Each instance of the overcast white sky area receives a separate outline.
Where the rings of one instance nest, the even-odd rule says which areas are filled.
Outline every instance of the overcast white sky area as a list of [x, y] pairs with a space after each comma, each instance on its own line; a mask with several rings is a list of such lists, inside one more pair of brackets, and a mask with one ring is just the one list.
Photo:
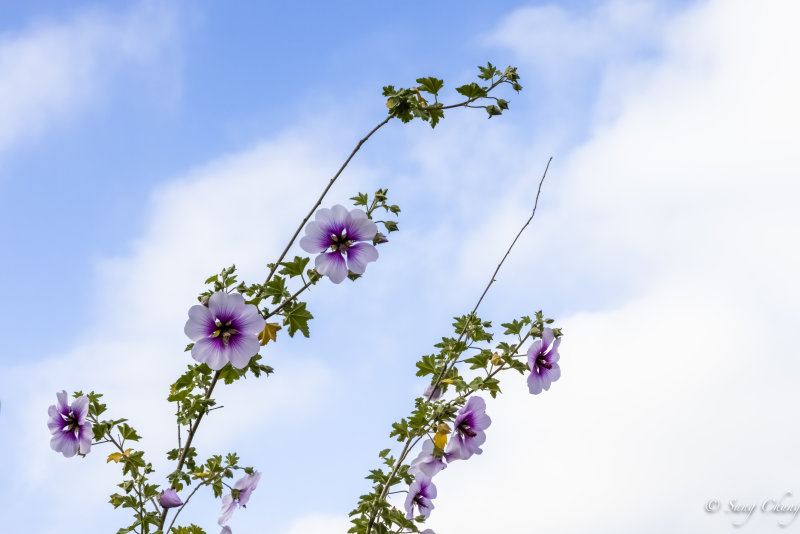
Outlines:
[[[468, 313], [531, 207], [545, 163], [554, 157], [534, 222], [517, 244], [478, 314], [496, 324], [542, 309], [562, 328], [561, 379], [542, 395], [530, 396], [523, 376], [508, 374], [499, 397], [486, 403], [492, 420], [482, 454], [437, 474], [438, 496], [427, 526], [439, 534], [520, 534], [785, 532], [800, 528], [800, 433], [793, 414], [800, 402], [800, 281], [800, 149], [800, 4], [792, 0], [510, 2], [367, 5], [177, 2], [152, 1], [118, 3], [41, 1], [0, 7], [0, 271], [6, 296], [0, 317], [5, 333], [0, 359], [0, 500], [5, 532], [108, 533], [128, 524], [127, 513], [108, 504], [120, 474], [101, 445], [84, 458], [66, 459], [50, 449], [46, 410], [61, 389], [103, 392], [113, 417], [127, 417], [139, 431], [159, 484], [172, 468], [163, 453], [175, 446], [174, 408], [166, 400], [169, 385], [190, 362], [182, 327], [206, 277], [233, 262], [247, 281], [260, 281], [324, 186], [360, 137], [386, 116], [382, 85], [410, 86], [420, 75], [444, 78], [443, 101], [455, 101], [454, 87], [472, 81], [478, 64], [516, 65], [524, 87], [502, 116], [487, 120], [484, 110], [452, 110], [437, 128], [393, 121], [367, 143], [327, 196], [326, 206], [384, 186], [401, 209], [400, 227], [357, 283], [322, 281], [309, 292], [311, 338], [280, 336], [261, 352], [276, 374], [218, 389], [219, 409], [207, 416], [194, 443], [201, 457], [234, 451], [264, 474], [246, 509], [236, 511], [229, 524], [235, 533], [342, 534], [380, 449], [397, 445], [387, 437], [392, 423], [407, 413], [427, 383], [415, 375], [415, 360], [451, 331], [452, 316]], [[216, 534], [219, 501], [199, 492], [180, 517]]]

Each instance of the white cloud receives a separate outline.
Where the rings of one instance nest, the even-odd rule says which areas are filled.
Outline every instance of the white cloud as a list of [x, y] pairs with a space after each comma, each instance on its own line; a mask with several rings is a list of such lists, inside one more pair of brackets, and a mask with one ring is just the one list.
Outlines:
[[[524, 58], [541, 43], [541, 25], [558, 27], [551, 37], [570, 36], [551, 48], [553, 67], [590, 55], [606, 88], [593, 108], [615, 111], [594, 117], [590, 139], [568, 155], [557, 154], [536, 222], [511, 257], [483, 308], [491, 320], [531, 311], [528, 306], [561, 308], [563, 378], [547, 394], [530, 398], [522, 381], [510, 380], [500, 400], [489, 403], [493, 421], [483, 455], [452, 466], [436, 478], [440, 494], [429, 526], [440, 531], [478, 532], [709, 531], [731, 529], [727, 516], [707, 517], [701, 508], [708, 498], [766, 499], [795, 486], [793, 453], [800, 438], [783, 416], [798, 401], [793, 379], [797, 376], [798, 255], [794, 250], [799, 162], [793, 147], [800, 111], [794, 97], [800, 88], [793, 3], [710, 2], [661, 22], [655, 37], [614, 38], [636, 20], [655, 26], [657, 8], [641, 2], [630, 16], [620, 3], [603, 4], [591, 15], [572, 15], [554, 8], [527, 9], [510, 16], [499, 35]], [[285, 136], [202, 167], [154, 191], [147, 224], [127, 255], [100, 264], [96, 314], [79, 345], [38, 365], [4, 374], [4, 389], [29, 390], [17, 405], [4, 403], [3, 415], [23, 429], [13, 451], [30, 450], [27, 494], [53, 486], [53, 480], [74, 480], [69, 487], [56, 486], [63, 517], [73, 517], [75, 491], [95, 495], [98, 482], [110, 487], [113, 477], [101, 462], [66, 462], [47, 449], [44, 423], [31, 430], [56, 389], [76, 387], [84, 374], [109, 393], [110, 403], [120, 413], [156, 413], [158, 396], [185, 361], [174, 356], [183, 346], [182, 325], [199, 280], [220, 267], [221, 257], [237, 262], [247, 280], [257, 278], [309, 201], [306, 195], [337, 163], [329, 152], [310, 149], [343, 137], [323, 128]], [[414, 351], [420, 339], [436, 340], [445, 319], [473, 301], [524, 216], [548, 153], [523, 134], [543, 124], [530, 118], [521, 126], [453, 117], [410, 151], [420, 176], [390, 176], [389, 185], [404, 210], [400, 232], [375, 266], [387, 285], [364, 280], [369, 296], [348, 289], [348, 307], [372, 312], [356, 324], [364, 362], [345, 382], [301, 342], [277, 353], [279, 373], [265, 389], [249, 382], [225, 400], [231, 420], [209, 418], [208, 446], [222, 447], [244, 434], [245, 447], [265, 450], [255, 465], [315, 461], [292, 456], [300, 442], [318, 440], [323, 450], [344, 439], [369, 440], [373, 423], [357, 412], [341, 424], [344, 434], [320, 436], [317, 428], [279, 432], [276, 422], [305, 417], [324, 399], [328, 410], [349, 393], [362, 405], [365, 394], [380, 393], [388, 406], [395, 372], [411, 373], [409, 358], [399, 362], [402, 351]], [[323, 470], [306, 469], [293, 480], [260, 486], [258, 496], [275, 508], [291, 500], [308, 514], [288, 527], [288, 533], [343, 531], [346, 520], [328, 515], [329, 504], [306, 496], [353, 492], [352, 480], [333, 479]], [[314, 296], [320, 310], [331, 310], [344, 289], [330, 287]], [[270, 520], [270, 510], [251, 507], [236, 520], [254, 526]], [[646, 61], [627, 51], [641, 40], [661, 50]], [[120, 515], [103, 506], [91, 515], [97, 525], [116, 524]], [[256, 200], [254, 210], [219, 200], [227, 194]], [[151, 437], [168, 426], [147, 419], [138, 425]], [[362, 169], [349, 173], [349, 183], [373, 183]], [[387, 342], [385, 332], [404, 334], [401, 342]], [[248, 426], [253, 419], [269, 428], [261, 433]], [[327, 344], [347, 344], [350, 333]]]
[[[711, 498], [761, 501], [797, 489], [795, 450], [800, 435], [783, 417], [800, 401], [794, 383], [800, 371], [795, 355], [800, 351], [792, 326], [800, 319], [798, 273], [800, 257], [794, 246], [800, 215], [794, 204], [799, 192], [800, 157], [794, 148], [800, 116], [800, 65], [791, 59], [800, 51], [800, 40], [792, 25], [800, 11], [796, 3], [773, 1], [757, 5], [746, 2], [708, 2], [693, 7], [663, 24], [663, 51], [657, 61], [607, 65], [602, 77], [621, 75], [621, 81], [605, 80], [621, 92], [609, 97], [620, 104], [617, 117], [595, 121], [591, 138], [566, 157], [557, 158], [544, 203], [551, 206], [535, 223], [533, 253], [521, 248], [505, 276], [512, 281], [527, 275], [539, 287], [516, 289], [506, 299], [558, 302], [560, 292], [571, 302], [566, 308], [581, 309], [581, 291], [590, 297], [604, 284], [611, 296], [591, 311], [558, 318], [568, 335], [562, 345], [563, 378], [544, 396], [529, 398], [522, 382], [489, 407], [494, 420], [483, 456], [439, 474], [439, 499], [431, 527], [465, 532], [598, 531], [728, 532], [731, 527], [731, 515], [706, 515], [702, 505]], [[594, 29], [608, 22], [601, 7], [591, 21], [553, 8], [531, 9], [508, 17], [517, 39], [509, 42], [523, 56], [540, 45], [539, 23], [544, 19], [561, 21], [552, 32], [572, 37], [566, 50], [548, 49], [553, 64], [595, 47]], [[507, 214], [489, 219], [477, 238], [509, 232]], [[750, 523], [773, 529], [777, 519], [762, 514]], [[519, 206], [518, 198], [508, 195], [509, 206]]]
[[[236, 155], [220, 158], [156, 189], [147, 208], [150, 222], [127, 255], [99, 263], [95, 304], [96, 317], [82, 329], [77, 345], [34, 363], [21, 362], [3, 373], [4, 418], [17, 428], [18, 439], [1, 445], [9, 456], [29, 459], [7, 475], [9, 479], [23, 481], [15, 490], [57, 497], [50, 518], [41, 517], [41, 526], [26, 514], [20, 516], [26, 525], [46, 531], [54, 517], [73, 517], [74, 496], [113, 489], [118, 474], [93, 455], [85, 460], [67, 461], [49, 449], [48, 430], [41, 423], [45, 407], [55, 402], [55, 391], [94, 388], [104, 393], [113, 417], [126, 416], [145, 439], [136, 446], [152, 453], [149, 458], [161, 474], [167, 471], [162, 452], [174, 447], [175, 427], [164, 413], [169, 385], [192, 360], [182, 351], [187, 342], [182, 332], [187, 310], [200, 290], [199, 282], [222, 267], [219, 261], [235, 261], [244, 280], [257, 280], [265, 276], [265, 265], [280, 249], [311, 201], [303, 192], [316, 188], [335, 165], [329, 154], [291, 132]], [[228, 390], [221, 388], [215, 396], [225, 408], [223, 417], [208, 417], [199, 446], [202, 455], [223, 450], [253, 450], [253, 442], [274, 431], [275, 424], [301, 421], [323, 403], [325, 391], [336, 387], [327, 363], [299, 343], [265, 348], [269, 363], [279, 368], [280, 379], [247, 380]], [[90, 529], [101, 530], [122, 520], [101, 498], [82, 505], [83, 513], [92, 506]], [[208, 508], [198, 507], [198, 521], [209, 522]], [[244, 194], [249, 200], [247, 210], [239, 200]], [[250, 456], [245, 466], [261, 461]], [[52, 483], [69, 480], [68, 486]]]
[[39, 135], [54, 122], [72, 117], [79, 110], [91, 105], [102, 94], [102, 90], [114, 73], [126, 65], [148, 65], [163, 56], [164, 49], [174, 38], [176, 19], [175, 11], [155, 2], [142, 2], [123, 14], [119, 14], [98, 10], [84, 12], [65, 22], [39, 22], [20, 32], [8, 32], [0, 35], [0, 116], [4, 117], [0, 125], [0, 153], [21, 142]]

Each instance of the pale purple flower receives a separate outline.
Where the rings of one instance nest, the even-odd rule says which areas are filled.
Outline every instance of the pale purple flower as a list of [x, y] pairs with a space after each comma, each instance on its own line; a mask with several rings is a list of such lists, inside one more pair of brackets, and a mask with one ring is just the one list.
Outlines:
[[232, 534], [232, 531], [230, 527], [228, 526], [224, 526], [220, 533], [221, 534]]
[[560, 357], [558, 350], [562, 338], [555, 338], [551, 328], [545, 328], [541, 339], [536, 340], [527, 351], [528, 363], [531, 372], [527, 380], [530, 394], [539, 394], [544, 390], [548, 390], [552, 382], [556, 381], [560, 378], [561, 374], [560, 368], [558, 364]]
[[416, 507], [419, 513], [416, 515], [421, 515], [428, 518], [434, 506], [431, 500], [437, 496], [436, 488], [431, 479], [422, 475], [418, 475], [409, 487], [408, 494], [405, 502], [406, 518], [411, 519], [417, 516], [413, 513]]
[[432, 383], [426, 387], [426, 388], [423, 394], [425, 398], [431, 401], [436, 401], [441, 397], [442, 391], [441, 386], [434, 387]]
[[175, 489], [169, 488], [159, 494], [158, 501], [161, 506], [166, 509], [177, 507], [183, 504]]
[[331, 209], [323, 208], [316, 212], [315, 219], [306, 226], [306, 234], [300, 241], [301, 248], [310, 253], [320, 253], [315, 260], [315, 268], [322, 275], [328, 276], [331, 281], [338, 284], [344, 280], [349, 271], [360, 275], [364, 273], [368, 263], [378, 258], [378, 251], [371, 243], [377, 232], [377, 225], [367, 217], [366, 213], [359, 209], [347, 210], [343, 205], [335, 205]]
[[434, 452], [435, 445], [432, 440], [428, 439], [423, 445], [420, 454], [410, 463], [408, 473], [414, 476], [422, 475], [431, 478], [446, 467], [442, 457], [435, 457]]
[[237, 506], [241, 507], [245, 507], [252, 493], [256, 488], [261, 476], [260, 472], [256, 471], [251, 475], [246, 475], [235, 483], [232, 493], [224, 496], [222, 500], [223, 504], [218, 521], [218, 525], [223, 525], [230, 518]]
[[491, 420], [485, 412], [486, 403], [481, 397], [471, 396], [467, 402], [460, 410], [453, 424], [454, 430], [447, 449], [447, 461], [458, 459], [468, 459], [474, 454], [481, 454], [483, 450], [479, 447], [485, 442], [486, 438], [484, 430], [490, 426]]
[[52, 436], [50, 444], [53, 450], [61, 453], [66, 457], [71, 457], [78, 453], [85, 455], [90, 452], [93, 435], [91, 422], [87, 420], [89, 401], [88, 396], [81, 396], [74, 400], [72, 404], [68, 404], [68, 396], [66, 390], [57, 394], [57, 404], [49, 406], [48, 413], [49, 417], [47, 425], [51, 432]]
[[194, 343], [191, 353], [194, 359], [209, 366], [212, 370], [219, 370], [229, 362], [235, 367], [240, 369], [245, 367], [253, 356], [258, 353], [260, 346], [257, 336], [265, 327], [265, 322], [255, 305], [245, 304], [244, 297], [239, 293], [228, 294], [222, 290], [211, 295], [207, 306], [201, 305], [192, 306], [188, 312], [189, 318], [183, 331]]

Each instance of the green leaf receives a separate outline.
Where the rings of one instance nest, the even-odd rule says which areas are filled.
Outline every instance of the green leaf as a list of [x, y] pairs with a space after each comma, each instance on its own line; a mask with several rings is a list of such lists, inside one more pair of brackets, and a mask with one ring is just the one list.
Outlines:
[[510, 323], [503, 323], [500, 325], [506, 328], [504, 334], [509, 335], [519, 335], [523, 326], [523, 323], [515, 319]]
[[283, 324], [288, 326], [288, 332], [291, 337], [299, 330], [305, 337], [309, 337], [308, 321], [314, 318], [312, 314], [306, 310], [306, 302], [299, 302], [284, 311], [284, 322]]
[[117, 428], [120, 434], [124, 440], [137, 441], [141, 439], [141, 435], [140, 437], [135, 430], [126, 423], [124, 423]]
[[352, 197], [350, 197], [350, 200], [353, 200], [355, 206], [367, 206], [368, 199], [368, 195], [365, 193], [361, 193], [359, 192], [356, 196]]
[[477, 83], [473, 82], [470, 84], [464, 85], [457, 88], [456, 87], [456, 91], [470, 99], [475, 99], [487, 96], [487, 88], [480, 86]]
[[230, 384], [232, 383], [241, 377], [243, 373], [239, 370], [235, 368], [229, 363], [223, 367], [220, 371], [220, 376], [224, 381], [225, 384]]
[[496, 75], [500, 74], [498, 70], [489, 62], [486, 67], [479, 66], [480, 73], [477, 77], [484, 80], [489, 80]]
[[103, 438], [105, 434], [108, 429], [108, 424], [104, 422], [103, 423], [99, 423], [92, 426], [94, 436], [94, 440], [99, 441]]
[[392, 430], [389, 436], [390, 438], [397, 436], [397, 441], [401, 442], [407, 439], [409, 433], [407, 420], [404, 418], [398, 423], [392, 423]]
[[278, 273], [292, 277], [301, 276], [310, 260], [310, 258], [297, 256], [290, 262], [283, 262], [279, 264], [284, 267]]
[[434, 374], [436, 367], [435, 356], [431, 355], [424, 355], [419, 362], [415, 363], [418, 369], [415, 376], [424, 376]]
[[443, 80], [432, 77], [417, 78], [416, 81], [419, 85], [419, 89], [437, 96], [439, 90], [443, 87]]

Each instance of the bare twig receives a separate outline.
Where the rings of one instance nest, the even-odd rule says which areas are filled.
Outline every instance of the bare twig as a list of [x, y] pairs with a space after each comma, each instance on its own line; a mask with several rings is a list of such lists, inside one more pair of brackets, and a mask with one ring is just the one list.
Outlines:
[[[543, 183], [546, 177], [552, 157], [548, 161], [544, 172], [540, 180], [533, 208], [530, 216], [519, 231], [494, 271], [487, 285], [478, 300], [470, 315], [474, 315], [477, 311], [485, 296], [493, 284], [500, 269], [521, 235], [534, 218]], [[416, 443], [412, 444], [413, 436], [408, 437], [402, 450], [380, 494], [379, 501], [384, 500], [397, 472], [410, 451]], [[444, 366], [431, 387], [431, 392], [426, 398], [429, 402], [434, 391], [446, 374], [456, 363], [457, 358], [449, 364]], [[376, 517], [377, 509], [377, 504], [371, 512], [366, 534], [370, 534]], [[460, 342], [466, 333], [466, 324], [465, 326], [456, 343]], [[493, 376], [504, 366], [501, 366], [489, 376]], [[518, 346], [529, 336], [525, 337]]]

